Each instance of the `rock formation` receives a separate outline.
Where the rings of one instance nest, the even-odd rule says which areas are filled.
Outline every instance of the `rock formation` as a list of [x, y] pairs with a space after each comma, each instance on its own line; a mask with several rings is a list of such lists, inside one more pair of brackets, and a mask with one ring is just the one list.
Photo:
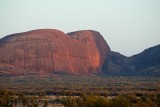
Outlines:
[[63, 72], [67, 73], [80, 74], [91, 74], [114, 75], [138, 75], [145, 76], [143, 75], [150, 76], [160, 76], [160, 45], [155, 46], [147, 49], [140, 53], [136, 55], [129, 57], [119, 54], [121, 53], [111, 51], [108, 45], [100, 33], [92, 30], [86, 30], [73, 32], [66, 34], [61, 31], [52, 29], [40, 29], [38, 30], [34, 30], [26, 32], [16, 34], [12, 34], [0, 39], [0, 75], [9, 75], [16, 74], [14, 75], [28, 74], [63, 73]]
[[130, 57], [126, 57], [116, 52], [111, 51], [110, 54], [107, 55], [107, 58], [104, 63], [103, 66], [102, 74], [111, 75], [128, 75], [148, 76], [160, 76], [160, 45], [159, 45], [149, 48], [138, 54]]
[[101, 35], [101, 34], [95, 31], [87, 30], [74, 32], [66, 34], [60, 31], [52, 29], [41, 29], [39, 30], [35, 30], [16, 34], [12, 34], [0, 39], [0, 64], [5, 64], [13, 66], [19, 69], [23, 69], [27, 71], [27, 73], [33, 72], [40, 73], [64, 72], [76, 73], [81, 74], [96, 74], [101, 72], [102, 66], [107, 54], [111, 51], [109, 47]]

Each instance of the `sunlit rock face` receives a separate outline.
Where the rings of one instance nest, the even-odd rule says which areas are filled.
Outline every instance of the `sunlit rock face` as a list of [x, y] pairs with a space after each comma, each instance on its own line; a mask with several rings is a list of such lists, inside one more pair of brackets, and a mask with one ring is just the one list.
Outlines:
[[84, 45], [84, 48], [87, 52], [88, 53], [84, 55], [89, 57], [89, 63], [91, 63], [92, 67], [90, 67], [90, 70], [94, 72], [101, 72], [101, 69], [104, 62], [105, 57], [106, 59], [106, 54], [109, 54], [110, 53], [110, 49], [108, 45], [100, 33], [95, 31], [87, 30], [83, 30], [85, 31], [80, 31], [69, 33], [70, 37], [71, 37], [80, 42]]
[[110, 49], [106, 42], [101, 35], [101, 34], [95, 31], [87, 30], [74, 32], [66, 34], [60, 31], [52, 29], [42, 29], [38, 30], [35, 30], [27, 32], [15, 34], [10, 35], [0, 39], [0, 63], [3, 64], [11, 65], [21, 69], [25, 69], [27, 72], [48, 73], [56, 72], [61, 71], [73, 73], [84, 74], [96, 74], [101, 72], [102, 65], [104, 61], [106, 58], [106, 54], [110, 52]]

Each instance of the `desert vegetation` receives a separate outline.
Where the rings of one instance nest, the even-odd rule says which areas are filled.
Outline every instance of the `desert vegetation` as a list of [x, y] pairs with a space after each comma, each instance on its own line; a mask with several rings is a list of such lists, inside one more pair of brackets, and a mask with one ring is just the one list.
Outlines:
[[36, 94], [43, 91], [48, 95], [58, 95], [56, 94], [63, 95], [80, 95], [80, 93], [85, 92], [83, 93], [102, 95], [114, 96], [120, 94], [134, 94], [138, 95], [149, 94], [159, 94], [160, 92], [160, 78], [156, 77], [121, 77], [123, 76], [116, 77], [118, 76], [112, 77], [114, 76], [109, 77], [91, 76], [87, 76], [67, 75], [51, 75], [53, 76], [45, 75], [31, 75], [29, 76], [18, 76], [4, 77], [0, 77], [0, 89], [2, 90], [15, 91], [19, 92], [23, 92], [27, 94]]
[[50, 97], [45, 95], [44, 92], [40, 93], [37, 95], [27, 95], [23, 93], [16, 93], [9, 91], [4, 90], [0, 90], [0, 107], [56, 107], [54, 106], [63, 107], [104, 107], [160, 107], [160, 94], [158, 94], [144, 95], [140, 97], [136, 96], [133, 94], [123, 95], [119, 95], [112, 98], [105, 96], [94, 95], [92, 94], [81, 93], [81, 95], [77, 97], [73, 96], [67, 96], [57, 97], [59, 96], [54, 97]]
[[8, 76], [10, 77], [2, 76], [0, 78], [0, 107], [51, 107], [56, 105], [54, 104], [59, 104], [59, 107], [64, 107], [62, 106], [69, 107], [160, 107], [160, 78], [156, 77], [131, 77], [113, 76], [109, 77], [91, 76], [65, 75], [56, 74], [54, 75], [35, 75], [13, 76]]
[[63, 104], [68, 107], [159, 107], [160, 105], [160, 95], [158, 94], [159, 95], [154, 95], [144, 96], [138, 97], [134, 95], [119, 95], [111, 99], [107, 98], [103, 96], [91, 95], [82, 94], [79, 98], [75, 98], [71, 97], [71, 98], [68, 97], [64, 99], [62, 99]]

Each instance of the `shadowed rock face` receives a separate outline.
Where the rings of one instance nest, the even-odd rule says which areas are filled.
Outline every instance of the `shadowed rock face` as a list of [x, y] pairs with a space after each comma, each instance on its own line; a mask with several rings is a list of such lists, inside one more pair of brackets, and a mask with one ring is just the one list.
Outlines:
[[2, 64], [6, 64], [14, 66], [18, 68], [27, 70], [27, 72], [50, 73], [48, 72], [62, 71], [74, 73], [87, 74], [91, 74], [89, 73], [95, 74], [100, 73], [102, 68], [102, 65], [106, 57], [106, 54], [110, 52], [110, 48], [109, 47], [103, 38], [98, 32], [89, 30], [74, 32], [68, 34], [64, 34], [63, 32], [57, 30], [49, 29], [43, 29], [39, 30], [35, 30], [27, 32], [17, 34], [13, 34], [5, 37], [5, 38], [0, 39], [0, 63]]
[[147, 76], [160, 76], [160, 45], [159, 45], [146, 49], [142, 52], [136, 55], [130, 57], [126, 57], [116, 52], [111, 51], [104, 63], [103, 65], [103, 69], [102, 70], [103, 74], [110, 75], [130, 75]]

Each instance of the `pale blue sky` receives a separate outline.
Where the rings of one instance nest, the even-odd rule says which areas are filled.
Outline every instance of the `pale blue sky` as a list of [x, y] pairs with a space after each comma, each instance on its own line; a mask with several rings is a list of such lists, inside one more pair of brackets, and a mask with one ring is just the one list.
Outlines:
[[89, 29], [99, 31], [104, 37], [113, 51], [117, 51], [125, 55], [130, 56], [140, 52], [147, 48], [155, 45], [160, 44], [160, 0], [0, 0], [0, 38], [1, 38], [9, 34], [15, 33], [22, 32], [35, 29], [48, 28], [58, 29], [64, 31], [65, 33], [80, 30], [84, 30]]

